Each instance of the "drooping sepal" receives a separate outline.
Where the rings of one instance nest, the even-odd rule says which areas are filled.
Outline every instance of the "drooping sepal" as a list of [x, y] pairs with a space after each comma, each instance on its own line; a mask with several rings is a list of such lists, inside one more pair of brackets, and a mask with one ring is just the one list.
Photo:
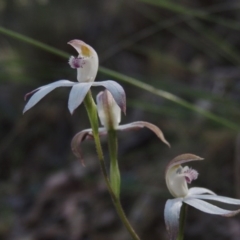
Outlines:
[[[92, 131], [92, 129], [85, 129], [85, 130], [78, 132], [73, 138], [71, 142], [71, 148], [73, 153], [79, 160], [83, 161], [83, 157], [82, 153], [81, 144], [82, 142], [88, 139], [92, 140], [94, 139]], [[107, 133], [106, 129], [104, 128], [99, 128], [99, 135], [106, 135]]]
[[177, 198], [175, 199], [167, 200], [164, 210], [164, 217], [166, 228], [168, 232], [169, 236], [169, 240], [176, 240], [178, 235], [179, 229], [179, 224], [180, 212], [182, 205], [182, 198]]
[[171, 147], [170, 146], [169, 142], [165, 139], [163, 132], [155, 125], [148, 122], [140, 121], [135, 121], [137, 122], [128, 123], [130, 124], [120, 125], [118, 128], [118, 130], [122, 131], [137, 130], [145, 127], [149, 129], [150, 130], [155, 133], [158, 138], [169, 147]]
[[85, 165], [84, 162], [81, 148], [81, 144], [84, 140], [88, 138], [89, 139], [93, 139], [92, 130], [93, 129], [86, 129], [76, 134], [73, 138], [71, 142], [71, 148], [74, 155], [80, 160], [83, 165]]

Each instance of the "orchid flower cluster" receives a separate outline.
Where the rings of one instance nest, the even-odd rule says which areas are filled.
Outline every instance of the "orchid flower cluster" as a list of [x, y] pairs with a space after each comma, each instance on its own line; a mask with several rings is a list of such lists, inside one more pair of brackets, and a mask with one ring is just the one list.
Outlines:
[[[42, 98], [55, 89], [59, 87], [71, 87], [68, 103], [68, 109], [72, 115], [77, 108], [83, 101], [87, 111], [91, 126], [90, 128], [78, 132], [72, 139], [71, 146], [73, 152], [77, 158], [83, 162], [83, 158], [81, 148], [81, 143], [87, 139], [94, 139], [103, 175], [115, 207], [120, 217], [133, 239], [140, 239], [132, 228], [124, 213], [119, 200], [121, 179], [118, 165], [117, 152], [117, 131], [137, 130], [145, 127], [154, 132], [159, 139], [168, 146], [170, 146], [163, 133], [157, 126], [151, 123], [142, 121], [138, 121], [126, 124], [120, 125], [122, 111], [126, 115], [126, 97], [125, 92], [121, 85], [112, 80], [107, 80], [99, 82], [95, 82], [99, 64], [97, 53], [92, 47], [80, 40], [73, 40], [68, 42], [78, 53], [77, 57], [71, 56], [69, 60], [70, 67], [77, 70], [77, 82], [73, 82], [65, 79], [60, 80], [38, 88], [25, 95], [25, 99], [31, 96], [26, 105], [23, 111], [24, 113], [37, 104]], [[232, 211], [222, 209], [203, 200], [211, 200], [236, 205], [240, 205], [240, 200], [219, 196], [208, 189], [196, 187], [188, 189], [188, 184], [197, 179], [198, 175], [197, 171], [186, 166], [182, 168], [181, 164], [192, 161], [204, 160], [192, 154], [183, 154], [173, 159], [167, 166], [165, 174], [166, 182], [168, 188], [174, 199], [168, 200], [165, 207], [164, 216], [167, 229], [169, 233], [170, 240], [176, 240], [179, 234], [180, 214], [183, 205], [187, 204], [204, 212], [214, 214], [225, 216], [233, 216], [240, 212], [240, 210]], [[104, 161], [100, 139], [101, 135], [107, 135], [108, 138], [110, 158], [110, 170], [107, 171]], [[96, 102], [93, 100], [90, 88], [95, 86], [103, 86], [105, 90], [98, 93], [96, 97]], [[101, 128], [98, 124], [98, 117], [102, 126]]]

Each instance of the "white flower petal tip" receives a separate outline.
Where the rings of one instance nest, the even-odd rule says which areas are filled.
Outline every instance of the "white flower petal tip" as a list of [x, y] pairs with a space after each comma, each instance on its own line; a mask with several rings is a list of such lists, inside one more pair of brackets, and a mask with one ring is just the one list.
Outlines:
[[121, 125], [118, 128], [118, 130], [124, 131], [131, 130], [137, 130], [137, 129], [145, 127], [149, 129], [150, 130], [155, 133], [158, 138], [169, 147], [171, 147], [170, 146], [169, 142], [165, 139], [163, 132], [155, 125], [148, 122], [141, 121], [137, 121], [129, 124]]
[[224, 217], [232, 217], [238, 215], [240, 213], [240, 209], [233, 211], [231, 211], [227, 214], [221, 215]]
[[183, 154], [176, 157], [167, 164], [169, 165], [167, 165], [165, 173], [169, 170], [168, 169], [172, 168], [172, 167], [176, 166], [192, 161], [197, 161], [204, 160], [204, 159], [200, 157], [193, 154], [187, 153], [188, 154]]
[[[183, 202], [203, 212], [216, 215], [220, 215], [226, 217], [231, 217], [237, 215], [240, 211], [240, 209], [232, 211], [233, 210], [229, 210], [223, 209], [212, 204], [204, 201], [197, 198], [193, 198], [191, 195], [191, 197], [187, 197], [183, 199]], [[220, 201], [221, 197], [219, 196], [213, 196], [209, 195], [209, 196], [214, 197], [219, 199], [216, 201]], [[224, 200], [220, 202], [224, 202], [223, 201], [226, 203]], [[207, 199], [210, 200], [214, 200], [212, 199]], [[237, 200], [236, 198], [235, 200]]]
[[23, 114], [35, 105], [44, 97], [49, 93], [55, 89], [59, 87], [70, 87], [74, 85], [75, 83], [68, 80], [60, 80], [55, 82], [54, 82], [44, 86], [40, 87], [25, 95], [25, 99], [30, 95], [32, 95], [28, 102], [27, 103], [23, 111]]

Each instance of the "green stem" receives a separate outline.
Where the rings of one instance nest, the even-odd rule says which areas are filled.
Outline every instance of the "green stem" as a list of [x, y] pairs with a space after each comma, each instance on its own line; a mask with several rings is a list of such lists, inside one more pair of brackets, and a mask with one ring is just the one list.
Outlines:
[[179, 231], [178, 235], [177, 240], [183, 240], [184, 238], [184, 234], [185, 220], [186, 216], [187, 206], [185, 203], [183, 203], [180, 214], [179, 227]]
[[96, 147], [97, 154], [100, 162], [100, 166], [106, 183], [111, 196], [114, 200], [116, 198], [111, 188], [111, 186], [108, 177], [104, 161], [104, 157], [101, 145], [98, 129], [98, 121], [96, 107], [94, 100], [93, 102], [91, 91], [89, 91], [86, 96], [84, 100], [84, 102], [88, 115], [93, 133], [93, 135]]
[[132, 239], [136, 240], [140, 240], [140, 239], [132, 227], [127, 218], [123, 210], [120, 202], [118, 198], [116, 201], [113, 201], [115, 207], [120, 218], [124, 224], [128, 231], [132, 237]]
[[111, 196], [113, 203], [120, 218], [122, 222], [125, 226], [132, 237], [133, 240], [140, 240], [140, 239], [132, 227], [127, 218], [123, 210], [119, 199], [115, 194], [110, 183], [104, 161], [104, 157], [103, 153], [99, 136], [98, 127], [98, 121], [96, 107], [95, 103], [92, 98], [91, 92], [89, 91], [86, 96], [84, 100], [84, 102], [89, 118], [92, 130], [93, 130], [93, 134], [95, 142], [97, 154], [100, 162], [100, 166], [109, 192]]
[[113, 128], [112, 130], [108, 130], [108, 141], [110, 160], [110, 182], [113, 190], [118, 199], [119, 199], [120, 191], [121, 180], [120, 173], [118, 165], [117, 154], [118, 150], [117, 135], [115, 130]]

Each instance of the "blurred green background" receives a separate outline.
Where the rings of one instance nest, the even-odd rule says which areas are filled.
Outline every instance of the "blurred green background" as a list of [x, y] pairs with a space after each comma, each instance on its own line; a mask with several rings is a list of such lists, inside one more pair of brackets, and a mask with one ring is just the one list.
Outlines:
[[[240, 79], [240, 13], [240, 1], [189, 0], [175, 1], [151, 0], [81, 0], [0, 0], [0, 135], [0, 239], [13, 240], [130, 240], [127, 232], [119, 221], [102, 178], [93, 142], [89, 141], [82, 143], [86, 166], [84, 167], [76, 160], [70, 149], [70, 142], [75, 133], [90, 126], [88, 121], [84, 107], [80, 106], [72, 117], [67, 108], [69, 89], [64, 88], [55, 90], [28, 112], [22, 116], [22, 110], [25, 104], [23, 97], [28, 92], [40, 86], [61, 79], [76, 80], [76, 71], [68, 66], [67, 59], [5, 34], [2, 27], [24, 35], [76, 56], [76, 52], [66, 43], [71, 39], [80, 39], [93, 46], [98, 53], [101, 66], [118, 72], [124, 75], [108, 74], [102, 68], [96, 80], [113, 79], [124, 86], [127, 96], [127, 115], [122, 117], [122, 123], [142, 120], [152, 122], [161, 128], [171, 145], [170, 150], [156, 138], [151, 132], [145, 129], [133, 132], [119, 133], [119, 161], [122, 177], [122, 204], [129, 218], [142, 240], [157, 239], [167, 239], [163, 216], [164, 205], [167, 199], [171, 197], [165, 185], [164, 172], [166, 164], [177, 155], [188, 152], [204, 157], [206, 161], [189, 164], [200, 172], [199, 178], [190, 185], [209, 188], [220, 195], [240, 198]], [[205, 240], [220, 239], [240, 240], [240, 217], [224, 218], [205, 214], [189, 207], [188, 212], [185, 239]], [[108, 166], [108, 158], [106, 139], [102, 140]], [[93, 91], [94, 96], [101, 90], [96, 88]]]

